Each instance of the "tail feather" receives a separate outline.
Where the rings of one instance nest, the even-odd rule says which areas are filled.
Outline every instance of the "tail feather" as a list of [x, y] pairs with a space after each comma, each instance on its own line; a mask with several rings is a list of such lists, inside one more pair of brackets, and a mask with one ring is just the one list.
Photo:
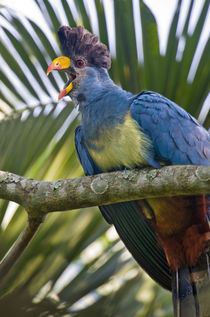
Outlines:
[[153, 229], [150, 225], [139, 213], [136, 206], [136, 202], [126, 202], [103, 206], [100, 206], [100, 209], [107, 222], [114, 224], [115, 227], [121, 239], [124, 243], [127, 248], [136, 260], [145, 271], [159, 284], [166, 289], [171, 290], [171, 273], [165, 257], [165, 255], [162, 249], [158, 247], [157, 242], [156, 236]]
[[210, 258], [210, 249], [208, 252], [203, 254], [195, 266], [191, 268], [183, 265], [180, 269], [175, 272], [172, 272], [172, 289], [174, 309], [174, 317], [210, 317]]
[[[148, 221], [141, 216], [140, 210], [147, 208], [147, 205], [141, 201], [136, 204], [136, 202], [126, 202], [104, 206], [100, 206], [101, 211], [106, 220], [114, 225], [120, 237], [128, 249], [136, 260], [151, 277], [162, 286], [169, 290], [172, 290], [174, 309], [174, 317], [210, 317], [210, 243], [207, 238], [205, 249], [202, 249], [202, 254], [199, 258], [200, 252], [196, 257], [196, 265], [189, 263], [184, 259], [176, 272], [169, 268], [163, 249], [158, 246], [157, 238], [153, 228]], [[192, 223], [192, 228], [196, 227], [198, 231], [197, 239], [195, 236], [193, 242], [190, 241], [189, 246], [192, 254], [196, 253], [197, 240], [201, 235], [209, 232], [210, 207], [208, 195], [205, 199], [197, 197], [194, 204], [195, 212], [195, 218]], [[174, 250], [174, 257], [181, 256], [175, 245]], [[152, 218], [151, 210], [147, 209], [149, 214]]]
[[[185, 265], [180, 267], [178, 271], [172, 272], [172, 292], [174, 308], [174, 317], [210, 317], [210, 242], [208, 242], [205, 249], [202, 254], [199, 258], [195, 266], [191, 267]], [[210, 195], [205, 196], [200, 196], [196, 197], [196, 212], [195, 214], [197, 223], [201, 224], [199, 229], [204, 232], [209, 232], [210, 224]]]

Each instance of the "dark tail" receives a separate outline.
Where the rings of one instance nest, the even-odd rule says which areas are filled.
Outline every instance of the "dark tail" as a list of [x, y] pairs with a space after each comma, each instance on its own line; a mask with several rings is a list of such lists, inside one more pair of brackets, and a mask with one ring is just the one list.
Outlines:
[[135, 259], [146, 272], [159, 284], [166, 289], [171, 290], [171, 272], [169, 267], [163, 250], [156, 245], [158, 245], [157, 241], [156, 236], [153, 229], [150, 225], [139, 213], [136, 206], [136, 202], [126, 202], [103, 206], [100, 206], [100, 209], [107, 222], [114, 224], [115, 227], [121, 239], [124, 243], [127, 248]]
[[209, 260], [210, 256], [210, 252], [202, 255], [199, 260], [196, 266], [192, 268], [186, 267], [182, 267], [177, 271], [172, 274], [172, 287], [174, 310], [174, 317], [210, 317], [210, 262]]
[[[210, 244], [208, 244], [204, 253], [200, 257], [196, 265], [191, 268], [186, 266], [182, 266], [178, 271], [172, 273], [172, 289], [174, 309], [174, 317], [210, 317]], [[206, 215], [208, 225], [210, 222], [210, 207], [208, 203], [208, 210]], [[210, 199], [210, 196], [207, 198]]]
[[[174, 307], [174, 317], [210, 317], [210, 251], [206, 250], [204, 254], [202, 254], [195, 267], [190, 268], [186, 266], [182, 266], [177, 272], [172, 272], [169, 267], [163, 250], [159, 247], [154, 230], [150, 224], [141, 216], [137, 208], [136, 202], [125, 202], [116, 204], [101, 206], [100, 209], [106, 220], [114, 225], [120, 237], [133, 256], [143, 269], [158, 283], [163, 287], [169, 290], [172, 290]], [[208, 212], [203, 215], [208, 217]], [[201, 229], [207, 230], [205, 226]], [[209, 206], [207, 203], [207, 207], [209, 210]]]

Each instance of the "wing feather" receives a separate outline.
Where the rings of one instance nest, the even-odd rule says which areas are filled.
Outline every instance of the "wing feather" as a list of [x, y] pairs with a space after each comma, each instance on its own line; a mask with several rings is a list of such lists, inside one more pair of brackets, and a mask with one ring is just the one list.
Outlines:
[[136, 97], [131, 104], [130, 109], [131, 115], [139, 124], [152, 141], [157, 159], [166, 161], [170, 164], [185, 164], [210, 165], [210, 135], [190, 114], [173, 102], [157, 93], [151, 92], [143, 92]]
[[[114, 225], [120, 237], [133, 256], [140, 265], [153, 279], [163, 287], [171, 291], [171, 274], [163, 250], [159, 247], [153, 230], [149, 223], [139, 214], [136, 203], [131, 201], [129, 202], [114, 204], [105, 206], [100, 206], [99, 208], [107, 222]], [[91, 158], [84, 144], [83, 137], [82, 124], [75, 130], [75, 143], [79, 159], [86, 175], [91, 175], [101, 173], [100, 169], [96, 165]], [[139, 202], [137, 206], [141, 207], [141, 202]]]

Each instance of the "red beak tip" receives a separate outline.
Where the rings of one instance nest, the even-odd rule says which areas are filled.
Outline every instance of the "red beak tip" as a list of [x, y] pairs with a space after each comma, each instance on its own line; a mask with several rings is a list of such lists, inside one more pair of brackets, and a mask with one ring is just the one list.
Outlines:
[[59, 100], [63, 98], [66, 94], [66, 89], [64, 89], [59, 93], [58, 100]]
[[46, 71], [47, 76], [51, 73], [52, 69], [53, 68], [48, 67], [47, 72]]
[[47, 73], [47, 77], [51, 72], [51, 71], [55, 69], [55, 67], [53, 63], [52, 63], [48, 66], [47, 70], [46, 75]]

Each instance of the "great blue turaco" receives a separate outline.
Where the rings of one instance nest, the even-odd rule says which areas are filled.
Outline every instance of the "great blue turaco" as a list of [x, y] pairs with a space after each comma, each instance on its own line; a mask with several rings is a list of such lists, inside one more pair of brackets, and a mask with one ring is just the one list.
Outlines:
[[[210, 134], [189, 113], [167, 98], [155, 92], [149, 91], [143, 91], [138, 94], [133, 94], [122, 89], [112, 81], [108, 73], [111, 63], [110, 52], [104, 44], [100, 43], [97, 36], [89, 32], [81, 26], [74, 28], [63, 26], [57, 31], [64, 55], [55, 59], [48, 67], [47, 75], [53, 70], [64, 71], [68, 77], [68, 81], [59, 95], [59, 100], [68, 94], [81, 111], [82, 123], [75, 129], [75, 144], [79, 159], [86, 175], [91, 175], [116, 170], [140, 168], [148, 166], [158, 169], [166, 165], [176, 164], [210, 165]], [[120, 203], [99, 207], [104, 217], [109, 223], [114, 225], [120, 237], [129, 251], [144, 270], [163, 287], [172, 291], [174, 306], [174, 315], [187, 317], [210, 316], [210, 269], [209, 265], [210, 217], [210, 199], [208, 195], [201, 196], [186, 196], [158, 198]]]

